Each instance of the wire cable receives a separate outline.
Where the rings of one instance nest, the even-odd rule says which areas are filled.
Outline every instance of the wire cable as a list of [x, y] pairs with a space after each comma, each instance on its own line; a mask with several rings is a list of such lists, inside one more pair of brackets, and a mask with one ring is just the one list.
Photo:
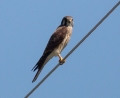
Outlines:
[[[83, 38], [84, 39], [80, 40], [76, 46], [63, 58], [64, 60], [78, 47], [90, 34], [103, 22], [115, 9], [116, 8], [117, 8], [120, 3], [120, 0], [106, 15], [91, 29]], [[30, 91], [25, 97], [26, 98], [28, 98], [40, 85], [44, 82], [46, 78], [50, 76], [50, 74], [54, 71], [59, 67], [60, 63], [58, 63], [45, 77]]]

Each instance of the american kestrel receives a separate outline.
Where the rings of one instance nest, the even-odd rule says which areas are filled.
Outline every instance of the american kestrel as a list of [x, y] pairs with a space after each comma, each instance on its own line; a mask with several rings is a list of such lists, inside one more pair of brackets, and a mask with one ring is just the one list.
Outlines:
[[59, 63], [63, 64], [65, 61], [60, 54], [65, 47], [68, 43], [70, 39], [72, 33], [73, 23], [73, 18], [70, 16], [65, 16], [62, 20], [60, 25], [52, 35], [50, 38], [48, 43], [43, 53], [43, 54], [39, 60], [33, 68], [32, 70], [34, 71], [37, 70], [37, 72], [33, 80], [31, 81], [34, 82], [35, 82], [41, 71], [47, 62], [54, 56], [58, 56], [59, 58]]

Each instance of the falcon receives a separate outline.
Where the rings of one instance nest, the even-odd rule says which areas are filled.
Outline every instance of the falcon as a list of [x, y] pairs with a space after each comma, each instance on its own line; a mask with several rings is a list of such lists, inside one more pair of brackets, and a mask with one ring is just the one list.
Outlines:
[[32, 81], [33, 82], [35, 82], [39, 75], [45, 65], [52, 57], [57, 56], [59, 57], [59, 63], [62, 64], [65, 62], [65, 61], [60, 54], [64, 48], [65, 48], [69, 41], [72, 33], [73, 25], [73, 18], [70, 16], [67, 16], [63, 17], [63, 18], [60, 25], [52, 35], [49, 40], [47, 45], [43, 53], [43, 54], [36, 64], [33, 68], [32, 70], [35, 71], [37, 70], [37, 72], [35, 76]]

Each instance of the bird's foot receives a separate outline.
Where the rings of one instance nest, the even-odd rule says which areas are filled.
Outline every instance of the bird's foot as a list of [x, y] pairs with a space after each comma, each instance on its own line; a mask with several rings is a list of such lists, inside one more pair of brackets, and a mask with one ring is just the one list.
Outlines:
[[59, 62], [61, 66], [64, 62], [65, 64], [65, 61], [67, 61], [62, 58], [61, 59], [60, 57]]

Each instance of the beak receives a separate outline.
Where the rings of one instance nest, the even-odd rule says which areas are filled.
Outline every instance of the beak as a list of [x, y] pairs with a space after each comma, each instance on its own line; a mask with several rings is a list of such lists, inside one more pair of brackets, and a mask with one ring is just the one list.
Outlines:
[[69, 22], [71, 23], [72, 21], [70, 18]]

